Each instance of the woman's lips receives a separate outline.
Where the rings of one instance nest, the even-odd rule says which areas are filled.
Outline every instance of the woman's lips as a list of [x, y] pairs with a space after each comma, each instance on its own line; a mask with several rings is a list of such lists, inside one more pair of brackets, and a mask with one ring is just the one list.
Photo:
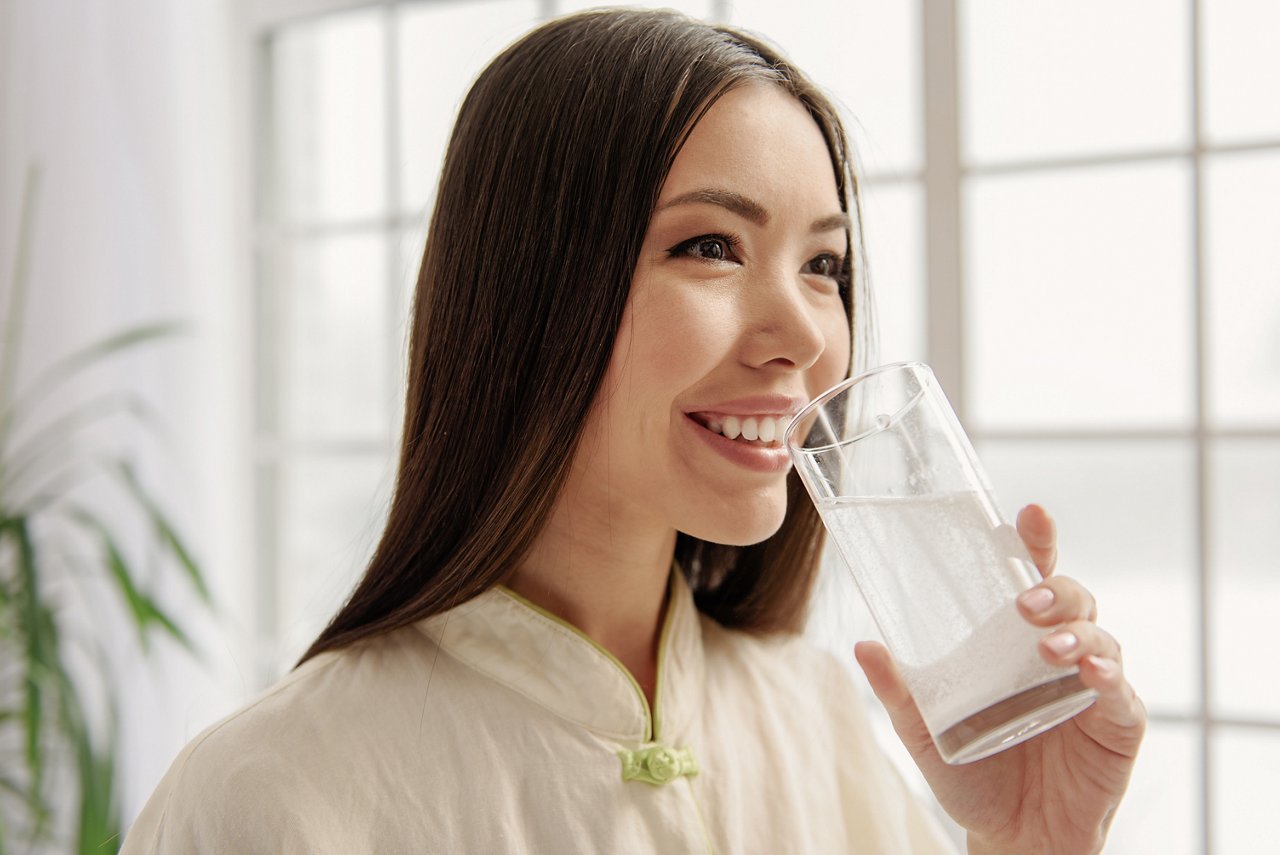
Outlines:
[[732, 440], [703, 426], [690, 416], [685, 415], [683, 421], [699, 440], [726, 459], [735, 464], [751, 471], [768, 474], [784, 472], [790, 468], [791, 461], [788, 453], [780, 441], [770, 445], [753, 444], [739, 440]]

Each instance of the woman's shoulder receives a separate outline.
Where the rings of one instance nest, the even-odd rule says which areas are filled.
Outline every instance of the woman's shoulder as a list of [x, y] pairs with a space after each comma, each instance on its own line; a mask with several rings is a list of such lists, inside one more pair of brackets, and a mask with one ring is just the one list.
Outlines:
[[[334, 651], [324, 652], [306, 661], [231, 714], [208, 727], [190, 743], [187, 763], [225, 764], [237, 757], [262, 757], [287, 752], [313, 750], [316, 742], [339, 732], [348, 732], [352, 719], [365, 719], [386, 707], [398, 688], [414, 677], [431, 658], [435, 644], [411, 626]], [[369, 703], [374, 698], [381, 698], [382, 704]]]
[[204, 729], [182, 749], [136, 820], [125, 843], [124, 853], [176, 851], [259, 851], [262, 844], [305, 851], [313, 834], [321, 833], [327, 820], [319, 812], [328, 800], [320, 797], [334, 785], [335, 770], [344, 768], [343, 755], [355, 757], [369, 748], [358, 734], [377, 730], [380, 722], [411, 704], [396, 702], [397, 687], [412, 685], [424, 660], [429, 662], [434, 645], [411, 626], [379, 638], [311, 658], [234, 712]]

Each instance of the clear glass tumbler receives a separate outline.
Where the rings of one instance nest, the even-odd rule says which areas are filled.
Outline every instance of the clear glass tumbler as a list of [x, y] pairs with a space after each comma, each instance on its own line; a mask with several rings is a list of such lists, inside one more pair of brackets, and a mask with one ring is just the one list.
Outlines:
[[885, 365], [840, 383], [806, 406], [788, 427], [784, 440], [796, 467], [865, 600], [908, 685], [943, 759], [952, 765], [975, 761], [1017, 744], [1072, 717], [1092, 703], [1096, 694], [1081, 684], [1077, 669], [1051, 666], [1041, 659], [1036, 643], [1046, 630], [1029, 625], [1016, 610], [1015, 597], [1041, 579], [1016, 530], [1001, 518], [986, 477], [968, 439], [929, 367], [920, 362]]

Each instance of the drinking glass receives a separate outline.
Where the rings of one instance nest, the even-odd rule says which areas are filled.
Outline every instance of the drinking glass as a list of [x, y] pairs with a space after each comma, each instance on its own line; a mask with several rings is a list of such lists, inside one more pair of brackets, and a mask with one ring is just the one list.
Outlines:
[[1015, 597], [1041, 580], [1017, 531], [1000, 517], [987, 477], [929, 366], [916, 362], [881, 366], [840, 383], [807, 405], [789, 425], [783, 440], [806, 487], [865, 600], [911, 692], [942, 758], [951, 765], [971, 762], [1016, 745], [1072, 717], [1095, 701], [1096, 693], [1081, 684], [1077, 669], [1048, 665], [1038, 654], [1038, 640], [1046, 631], [1025, 621], [1016, 608]]

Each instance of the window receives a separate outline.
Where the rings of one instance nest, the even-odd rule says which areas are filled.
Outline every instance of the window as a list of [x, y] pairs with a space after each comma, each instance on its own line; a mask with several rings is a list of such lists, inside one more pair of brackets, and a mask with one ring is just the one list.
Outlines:
[[1276, 456], [1280, 451], [1280, 352], [1273, 341], [1280, 315], [1275, 194], [1280, 191], [1280, 63], [1261, 41], [1280, 26], [1280, 15], [1271, 4], [1234, 0], [1058, 3], [966, 0], [957, 4], [952, 37], [957, 49], [961, 247], [959, 348], [964, 414], [1002, 498], [1010, 508], [1035, 499], [1055, 510], [1063, 529], [1063, 571], [1077, 576], [1099, 596], [1103, 623], [1124, 642], [1127, 668], [1153, 714], [1150, 733], [1107, 851], [1172, 853], [1257, 851], [1280, 837], [1280, 823], [1258, 800], [1280, 784], [1280, 695], [1257, 671], [1262, 608], [1280, 606], [1280, 576], [1275, 575]]
[[[801, 13], [771, 0], [692, 0], [668, 5], [759, 31], [776, 41], [850, 110], [863, 169], [867, 234], [881, 325], [881, 361], [924, 359], [933, 365], [975, 440], [1008, 512], [1032, 499], [1046, 504], [1062, 524], [1062, 568], [1099, 594], [1103, 624], [1124, 641], [1128, 669], [1153, 714], [1150, 736], [1107, 852], [1219, 853], [1260, 850], [1280, 836], [1280, 822], [1262, 799], [1280, 785], [1280, 690], [1267, 673], [1265, 628], [1279, 605], [1280, 503], [1280, 243], [1280, 55], [1270, 49], [1280, 12], [1261, 0], [1138, 0], [1125, 4], [1031, 0], [908, 2], [814, 0]], [[254, 618], [267, 682], [293, 661], [350, 589], [374, 544], [389, 498], [401, 412], [408, 305], [440, 160], [457, 104], [471, 79], [501, 47], [542, 19], [591, 4], [550, 0], [273, 0], [257, 4], [260, 187], [256, 228], [258, 613]]]

